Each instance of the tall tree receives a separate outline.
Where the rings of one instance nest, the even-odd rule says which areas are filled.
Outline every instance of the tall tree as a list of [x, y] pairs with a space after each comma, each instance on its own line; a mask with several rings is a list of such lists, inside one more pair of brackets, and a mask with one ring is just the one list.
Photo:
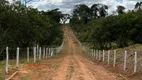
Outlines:
[[62, 14], [59, 10], [58, 8], [56, 9], [50, 10], [47, 12], [44, 13], [46, 14], [53, 20], [58, 23], [60, 22], [60, 17], [61, 19]]
[[107, 12], [106, 10], [109, 8], [107, 7], [109, 6], [101, 4], [101, 8], [100, 6], [99, 11], [100, 17], [104, 17], [109, 14]]
[[140, 10], [142, 6], [142, 2], [137, 2], [135, 5], [135, 9], [139, 9]]
[[93, 4], [91, 7], [91, 14], [92, 18], [97, 18], [98, 16], [98, 14], [97, 14], [99, 11], [99, 4]]
[[77, 4], [73, 11], [73, 16], [77, 16], [75, 17], [81, 20], [86, 24], [87, 23], [89, 18], [90, 18], [90, 9], [87, 5], [83, 4], [79, 4], [78, 6]]
[[125, 12], [124, 13], [125, 7], [123, 6], [119, 6], [121, 5], [117, 6], [117, 10], [118, 14], [124, 14]]

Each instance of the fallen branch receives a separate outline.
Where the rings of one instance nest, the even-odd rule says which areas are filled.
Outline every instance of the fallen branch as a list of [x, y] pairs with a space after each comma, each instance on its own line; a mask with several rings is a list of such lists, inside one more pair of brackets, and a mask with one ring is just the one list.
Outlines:
[[8, 78], [4, 80], [9, 80], [13, 78], [18, 72], [18, 71], [15, 72]]
[[125, 80], [129, 80], [127, 78], [120, 74], [118, 75], [124, 79]]

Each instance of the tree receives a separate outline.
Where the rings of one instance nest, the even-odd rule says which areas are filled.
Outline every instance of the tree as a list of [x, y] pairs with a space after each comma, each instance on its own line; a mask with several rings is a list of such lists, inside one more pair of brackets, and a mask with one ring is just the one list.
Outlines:
[[63, 22], [64, 25], [69, 18], [70, 20], [70, 15], [68, 14], [62, 14], [61, 19]]
[[93, 19], [98, 17], [97, 11], [98, 13], [99, 11], [99, 4], [93, 4], [91, 7], [91, 15]]
[[125, 7], [123, 6], [117, 6], [117, 10], [118, 14], [124, 14], [125, 12], [124, 13]]
[[28, 3], [32, 1], [34, 0], [22, 0], [24, 1], [24, 5], [26, 8], [27, 4]]
[[0, 0], [0, 4], [4, 4], [9, 2], [5, 0]]
[[108, 14], [106, 10], [108, 9], [108, 6], [106, 5], [101, 4], [101, 8], [100, 6], [99, 11], [100, 17], [104, 17]]
[[82, 21], [83, 21], [83, 23], [87, 24], [88, 23], [88, 19], [90, 19], [90, 9], [87, 5], [83, 4], [78, 4], [80, 5], [76, 5], [73, 11], [73, 18], [75, 16], [77, 18]]
[[135, 5], [135, 9], [139, 9], [140, 10], [142, 6], [142, 2], [137, 2]]
[[42, 12], [47, 15], [53, 20], [58, 23], [60, 22], [60, 19], [62, 15], [61, 10], [60, 12], [58, 8], [56, 9], [50, 10], [46, 12]]

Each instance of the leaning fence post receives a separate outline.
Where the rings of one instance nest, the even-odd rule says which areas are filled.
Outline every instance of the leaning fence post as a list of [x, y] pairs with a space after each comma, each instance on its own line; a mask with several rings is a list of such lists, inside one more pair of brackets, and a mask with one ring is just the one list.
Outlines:
[[110, 50], [108, 50], [108, 64], [107, 62], [108, 66], [110, 62], [109, 63], [110, 57]]
[[134, 74], [136, 72], [137, 68], [137, 52], [135, 52], [134, 61]]
[[103, 51], [103, 61], [104, 63], [104, 59], [105, 53], [103, 49]]
[[39, 49], [39, 60], [41, 60], [41, 46]]
[[116, 63], [116, 50], [114, 50], [114, 56], [113, 67], [115, 67]]
[[124, 71], [126, 71], [126, 67], [127, 57], [127, 51], [125, 51], [124, 58]]
[[27, 47], [27, 61], [29, 64], [29, 47]]
[[34, 54], [34, 64], [36, 61], [36, 47], [33, 48]]
[[6, 47], [6, 73], [8, 73], [8, 64], [9, 56], [8, 47]]
[[20, 67], [19, 66], [19, 47], [17, 47], [17, 51], [16, 60], [16, 68]]

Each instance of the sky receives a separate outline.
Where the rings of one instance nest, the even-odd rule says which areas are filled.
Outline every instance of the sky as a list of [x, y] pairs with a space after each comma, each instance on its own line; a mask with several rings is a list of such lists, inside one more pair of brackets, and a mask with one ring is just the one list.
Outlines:
[[112, 11], [116, 11], [117, 7], [115, 6], [121, 5], [127, 8], [128, 9], [132, 10], [133, 8], [134, 10], [134, 4], [135, 6], [136, 2], [138, 2], [142, 1], [142, 0], [32, 0], [29, 4], [28, 2], [28, 6], [31, 6], [38, 9], [39, 10], [45, 10], [43, 11], [51, 10], [56, 8], [60, 8], [60, 9], [63, 13], [67, 13], [71, 14], [72, 11], [75, 6], [75, 5], [80, 4], [85, 4], [89, 6], [89, 7], [94, 4], [101, 3], [107, 5], [108, 5], [109, 8], [108, 13], [111, 14], [114, 12]]

